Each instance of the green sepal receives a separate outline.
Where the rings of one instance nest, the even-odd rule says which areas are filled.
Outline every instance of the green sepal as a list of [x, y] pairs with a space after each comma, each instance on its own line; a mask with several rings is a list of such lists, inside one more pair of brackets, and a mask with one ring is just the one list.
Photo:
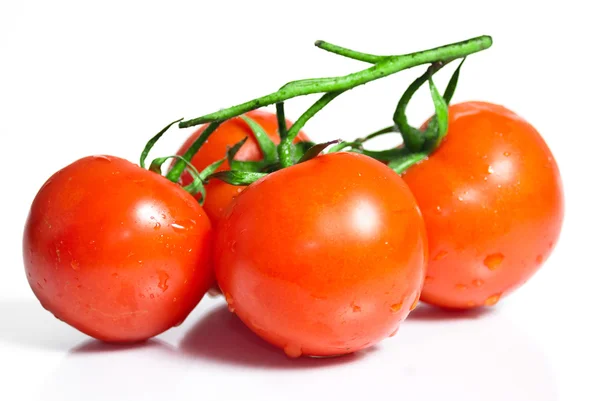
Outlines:
[[464, 63], [466, 59], [466, 57], [461, 60], [461, 61], [457, 68], [454, 72], [448, 84], [444, 93], [444, 99], [448, 105], [449, 105], [456, 89], [460, 73], [461, 68]]
[[176, 159], [181, 160], [185, 163], [186, 169], [189, 172], [193, 179], [192, 183], [182, 188], [192, 195], [201, 194], [199, 201], [201, 205], [203, 204], [206, 196], [206, 192], [204, 186], [204, 181], [208, 175], [212, 174], [224, 161], [223, 159], [211, 164], [200, 173], [198, 171], [192, 164], [183, 157], [179, 155], [170, 156], [155, 158], [151, 163], [149, 170], [158, 174], [162, 174], [162, 167], [165, 162], [170, 159]]
[[245, 186], [249, 185], [253, 183], [259, 179], [264, 177], [268, 175], [267, 173], [250, 172], [228, 170], [224, 171], [217, 172], [208, 177], [208, 179], [218, 179], [223, 181], [231, 185], [240, 186]]
[[323, 143], [316, 144], [309, 148], [304, 154], [298, 161], [298, 163], [301, 163], [307, 161], [316, 157], [320, 155], [323, 150], [324, 150], [329, 146], [333, 144], [337, 144], [341, 142], [341, 140], [332, 140], [334, 141], [330, 141]]
[[397, 173], [400, 174], [402, 173], [411, 166], [424, 160], [428, 157], [428, 154], [424, 152], [420, 152], [416, 153], [409, 153], [390, 162], [388, 166]]
[[199, 176], [201, 180], [205, 181], [210, 175], [214, 174], [217, 169], [226, 161], [226, 158], [224, 158], [212, 163], [199, 173]]
[[432, 129], [429, 133], [429, 125], [425, 134], [426, 140], [434, 139], [434, 149], [438, 145], [446, 134], [448, 129], [448, 105], [437, 89], [430, 76], [428, 80], [431, 94], [435, 109], [435, 116], [436, 124], [432, 125]]
[[303, 142], [298, 142], [293, 144], [291, 150], [292, 150], [293, 160], [296, 161], [300, 160], [305, 153], [312, 147], [316, 144], [315, 143], [310, 141], [301, 141]]
[[262, 127], [262, 126], [252, 119], [246, 115], [241, 115], [240, 117], [249, 127], [252, 131], [263, 154], [263, 158], [265, 162], [270, 163], [277, 161], [277, 147]]
[[145, 147], [142, 152], [140, 158], [140, 167], [145, 169], [145, 162], [151, 150], [155, 144], [164, 134], [171, 126], [183, 120], [183, 118], [177, 120], [172, 122], [166, 126], [158, 133], [154, 136], [146, 143]]

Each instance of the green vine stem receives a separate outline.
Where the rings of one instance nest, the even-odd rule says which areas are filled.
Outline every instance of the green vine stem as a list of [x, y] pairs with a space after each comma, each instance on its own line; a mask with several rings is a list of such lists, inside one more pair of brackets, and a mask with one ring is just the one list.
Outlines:
[[140, 158], [140, 167], [144, 169], [145, 167], [145, 162], [150, 152], [156, 143], [164, 134], [171, 126], [183, 120], [183, 117], [170, 123], [166, 126], [159, 132], [155, 135], [146, 143], [145, 147], [142, 152]]
[[279, 134], [280, 142], [284, 140], [287, 136], [288, 131], [287, 128], [287, 122], [285, 117], [284, 104], [283, 102], [279, 102], [277, 103], [276, 104], [276, 113], [278, 125], [278, 130]]
[[167, 173], [166, 178], [173, 182], [177, 183], [186, 166], [186, 161], [190, 161], [192, 158], [206, 141], [213, 132], [218, 128], [222, 121], [215, 121], [208, 125], [206, 128], [201, 134], [193, 143], [188, 149], [183, 156], [182, 159], [178, 159], [170, 171]]
[[315, 46], [326, 51], [349, 58], [373, 64], [376, 64], [394, 56], [384, 56], [374, 55], [366, 53], [356, 51], [336, 45], [327, 42], [325, 41], [319, 40], [315, 42]]
[[278, 91], [232, 107], [179, 123], [180, 128], [189, 127], [205, 123], [229, 119], [255, 109], [284, 101], [295, 97], [318, 93], [335, 92], [341, 92], [390, 75], [418, 65], [434, 63], [443, 60], [447, 62], [487, 49], [492, 45], [492, 38], [488, 36], [481, 36], [472, 39], [440, 47], [399, 56], [392, 56], [366, 69], [343, 76], [296, 81], [284, 86]]

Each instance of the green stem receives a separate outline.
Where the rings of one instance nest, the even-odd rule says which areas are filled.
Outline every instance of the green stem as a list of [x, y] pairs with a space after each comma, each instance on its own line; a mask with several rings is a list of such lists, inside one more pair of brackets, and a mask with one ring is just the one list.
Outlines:
[[348, 147], [355, 149], [360, 148], [362, 144], [359, 140], [352, 142], [341, 142], [333, 146], [329, 149], [328, 148], [327, 153], [332, 153], [339, 152]]
[[380, 56], [356, 51], [349, 49], [320, 40], [315, 42], [315, 46], [326, 51], [349, 58], [373, 64], [376, 64], [390, 58], [390, 56]]
[[278, 127], [279, 132], [280, 142], [284, 140], [287, 136], [288, 131], [287, 130], [287, 124], [285, 116], [284, 106], [284, 102], [280, 102], [276, 103], [276, 108]]
[[179, 159], [175, 164], [171, 170], [167, 173], [166, 178], [173, 182], [177, 183], [186, 166], [185, 160], [189, 162], [192, 158], [206, 141], [213, 132], [218, 128], [222, 121], [215, 121], [208, 125], [197, 139], [193, 143], [188, 149], [182, 157], [186, 160]]
[[395, 132], [399, 132], [397, 127], [394, 125], [392, 125], [372, 133], [362, 138], [357, 139], [356, 141], [362, 143], [379, 136], [389, 133]]
[[335, 92], [330, 92], [325, 94], [300, 116], [296, 122], [289, 128], [286, 138], [279, 144], [279, 156], [282, 167], [288, 167], [294, 164], [292, 150], [293, 142], [296, 137], [302, 128], [310, 118], [311, 118], [318, 112], [344, 91], [337, 91]]
[[488, 36], [481, 36], [469, 40], [414, 53], [398, 56], [393, 56], [367, 69], [344, 76], [313, 80], [309, 80], [310, 84], [297, 84], [283, 87], [278, 91], [262, 97], [222, 110], [189, 120], [180, 122], [179, 127], [183, 128], [219, 120], [225, 120], [258, 108], [284, 101], [291, 98], [317, 93], [345, 91], [364, 84], [393, 74], [405, 69], [424, 64], [428, 64], [443, 60], [447, 62], [459, 58], [487, 49], [492, 45], [492, 38]]

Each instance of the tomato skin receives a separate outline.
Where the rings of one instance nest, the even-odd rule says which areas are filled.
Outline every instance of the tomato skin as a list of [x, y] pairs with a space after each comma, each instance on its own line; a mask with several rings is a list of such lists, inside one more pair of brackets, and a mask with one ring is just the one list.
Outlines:
[[107, 156], [93, 156], [81, 159], [54, 174], [42, 187], [33, 201], [24, 232], [23, 249], [25, 269], [30, 286], [42, 305], [60, 319], [90, 336], [109, 342], [133, 342], [148, 339], [182, 322], [200, 300], [210, 285], [212, 274], [209, 265], [212, 248], [212, 232], [209, 220], [196, 200], [177, 185], [158, 175], [117, 157]]
[[349, 153], [336, 153], [322, 156], [276, 172], [252, 184], [235, 199], [217, 226], [215, 249], [216, 276], [230, 307], [255, 333], [293, 357], [301, 355], [328, 356], [349, 353], [365, 348], [394, 333], [399, 324], [416, 304], [424, 277], [427, 247], [423, 221], [413, 196], [401, 178], [386, 166], [366, 156]]
[[[237, 153], [235, 159], [242, 161], [257, 161], [262, 159], [262, 153], [250, 128], [241, 118], [237, 117], [226, 121], [218, 127], [192, 159], [191, 162], [200, 172], [209, 165], [225, 157], [228, 148], [247, 137], [249, 138]], [[242, 191], [244, 187], [238, 187], [227, 184], [219, 180], [212, 180], [206, 186], [207, 197], [203, 207], [214, 225], [234, 197]], [[279, 143], [278, 125], [276, 114], [261, 110], [255, 110], [245, 114], [260, 125], [275, 144]], [[206, 124], [192, 134], [176, 153], [181, 156], [202, 133], [206, 127]], [[185, 172], [182, 176], [182, 184], [186, 185], [192, 182], [192, 177]], [[300, 132], [296, 138], [295, 142], [309, 140], [304, 133]], [[228, 170], [230, 165], [225, 161], [217, 171]], [[292, 125], [292, 121], [287, 121], [288, 128]]]
[[500, 299], [523, 284], [535, 273], [550, 254], [558, 239], [562, 224], [564, 211], [562, 183], [557, 165], [548, 147], [537, 131], [523, 119], [502, 106], [481, 102], [468, 102], [450, 106], [449, 131], [441, 145], [427, 160], [410, 168], [403, 176], [416, 198], [426, 223], [430, 253], [427, 275], [421, 298], [425, 302], [448, 308], [467, 308], [493, 305]]

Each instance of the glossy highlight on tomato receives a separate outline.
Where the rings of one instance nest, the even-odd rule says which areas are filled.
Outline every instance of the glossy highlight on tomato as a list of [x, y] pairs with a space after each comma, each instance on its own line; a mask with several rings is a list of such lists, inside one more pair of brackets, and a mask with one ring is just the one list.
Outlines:
[[462, 309], [483, 306], [492, 306], [509, 293], [525, 283], [540, 267], [550, 254], [557, 242], [563, 221], [564, 203], [561, 179], [555, 159], [544, 141], [535, 128], [513, 112], [501, 106], [483, 102], [466, 102], [449, 107], [449, 128], [446, 138], [428, 159], [408, 169], [403, 176], [417, 200], [426, 224], [430, 253], [425, 283], [421, 298], [425, 302], [444, 307]]
[[212, 249], [212, 232], [210, 223], [202, 208], [192, 196], [160, 175], [141, 168], [123, 159], [111, 156], [94, 156], [81, 159], [54, 174], [42, 187], [33, 201], [24, 232], [23, 249], [25, 268], [30, 286], [42, 305], [60, 319], [90, 336], [109, 342], [133, 342], [148, 339], [182, 322], [200, 300], [210, 285], [212, 277], [209, 261]]
[[259, 336], [285, 351], [288, 356], [295, 357], [302, 355], [329, 356], [350, 353], [370, 346], [395, 333], [400, 323], [416, 305], [424, 278], [427, 247], [423, 221], [415, 200], [402, 178], [386, 166], [369, 157], [352, 153], [335, 153], [320, 156], [294, 166], [277, 171], [251, 185], [234, 200], [217, 226], [215, 257], [216, 277], [231, 309]]
[[[242, 161], [256, 161], [261, 160], [263, 156], [252, 130], [243, 119], [236, 117], [222, 123], [190, 161], [200, 172], [209, 165], [225, 157], [227, 149], [247, 137], [248, 139], [238, 152], [235, 159]], [[234, 197], [238, 195], [244, 188], [243, 186], [236, 186], [228, 184], [220, 180], [211, 180], [206, 186], [207, 196], [203, 206], [210, 220], [214, 225]], [[280, 141], [276, 114], [261, 110], [255, 110], [245, 114], [263, 128], [271, 140], [277, 145]], [[182, 156], [185, 152], [200, 135], [207, 126], [202, 126], [189, 137], [176, 153]], [[182, 184], [186, 185], [192, 182], [192, 177], [185, 172], [182, 176]], [[300, 132], [296, 138], [295, 142], [309, 140], [304, 133]], [[230, 169], [229, 163], [224, 162], [217, 171], [221, 171]], [[287, 121], [288, 128], [292, 125], [292, 121]]]

